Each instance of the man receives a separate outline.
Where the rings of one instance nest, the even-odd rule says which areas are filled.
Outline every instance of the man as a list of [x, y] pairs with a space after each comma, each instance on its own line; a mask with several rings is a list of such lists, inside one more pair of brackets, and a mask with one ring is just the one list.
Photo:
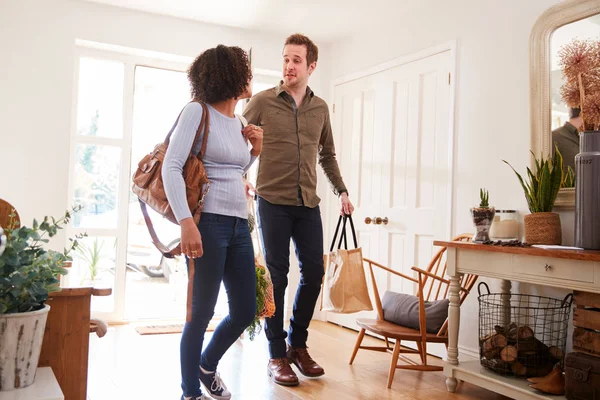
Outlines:
[[[297, 386], [299, 382], [289, 363], [295, 364], [299, 371], [306, 376], [315, 377], [323, 375], [325, 371], [309, 355], [306, 344], [308, 334], [307, 330], [320, 292], [324, 272], [323, 259], [323, 232], [319, 204], [320, 200], [316, 193], [316, 164], [317, 158], [335, 192], [340, 198], [342, 212], [350, 215], [354, 210], [341, 176], [336, 158], [327, 103], [315, 95], [308, 86], [309, 78], [316, 68], [318, 56], [318, 48], [308, 37], [296, 33], [286, 39], [283, 54], [283, 79], [278, 86], [259, 93], [248, 104], [243, 114], [250, 123], [263, 127], [263, 145], [257, 177], [258, 209], [258, 220], [266, 260], [273, 282], [276, 311], [274, 317], [266, 319], [265, 328], [271, 358], [268, 365], [268, 374], [278, 385]], [[288, 280], [290, 239], [293, 239], [300, 268], [301, 278], [296, 294], [288, 335], [284, 329], [284, 298]]]
[[552, 149], [554, 152], [554, 146], [557, 146], [563, 158], [563, 170], [566, 175], [569, 165], [575, 172], [575, 155], [579, 153], [579, 130], [581, 127], [583, 122], [580, 113], [580, 108], [569, 108], [569, 120], [563, 126], [556, 129], [552, 132], [553, 147]]

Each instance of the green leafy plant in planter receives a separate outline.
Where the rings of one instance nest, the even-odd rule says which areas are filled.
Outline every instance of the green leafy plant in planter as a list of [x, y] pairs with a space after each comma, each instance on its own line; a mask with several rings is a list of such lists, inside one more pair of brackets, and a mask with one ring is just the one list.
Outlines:
[[10, 390], [27, 387], [33, 384], [41, 350], [47, 316], [50, 308], [46, 303], [50, 292], [60, 291], [59, 276], [67, 273], [64, 265], [71, 260], [70, 254], [78, 245], [78, 239], [86, 235], [79, 235], [72, 239], [70, 245], [61, 252], [44, 248], [51, 237], [55, 236], [62, 227], [70, 222], [73, 213], [80, 211], [80, 206], [67, 211], [59, 220], [52, 217], [45, 217], [41, 223], [34, 219], [32, 227], [20, 226], [16, 218], [16, 213], [12, 213], [8, 227], [5, 227], [6, 247], [0, 257], [0, 391]]
[[69, 247], [60, 252], [43, 248], [51, 237], [55, 236], [62, 226], [69, 223], [73, 213], [79, 211], [81, 207], [77, 207], [65, 212], [64, 216], [57, 220], [52, 217], [45, 217], [40, 224], [35, 218], [31, 228], [23, 226], [17, 228], [13, 213], [9, 226], [4, 229], [7, 239], [5, 251], [0, 257], [0, 314], [17, 313], [32, 311], [42, 309], [48, 297], [48, 293], [60, 290], [58, 276], [66, 274], [65, 263], [72, 260], [70, 254], [78, 245], [78, 239], [86, 235], [79, 235], [72, 239]]
[[525, 216], [525, 241], [530, 244], [545, 244], [554, 245], [562, 243], [560, 216], [552, 212], [559, 189], [565, 184], [565, 176], [563, 172], [563, 157], [556, 146], [554, 155], [546, 160], [543, 156], [539, 160], [532, 151], [535, 163], [534, 172], [527, 166], [527, 179], [517, 172], [507, 160], [501, 160], [513, 169], [524, 191], [530, 213]]
[[[80, 284], [83, 285], [88, 280], [92, 282], [96, 281], [102, 272], [109, 270], [106, 268], [101, 268], [102, 261], [107, 257], [103, 251], [104, 243], [95, 238], [90, 246], [80, 242], [76, 252], [87, 265], [88, 270], [81, 279]], [[115, 245], [116, 247], [116, 240]]]
[[489, 193], [486, 189], [482, 188], [480, 190], [480, 203], [478, 207], [471, 207], [471, 213], [476, 230], [473, 242], [485, 243], [490, 241], [489, 232], [491, 226], [495, 215], [495, 208], [489, 206]]

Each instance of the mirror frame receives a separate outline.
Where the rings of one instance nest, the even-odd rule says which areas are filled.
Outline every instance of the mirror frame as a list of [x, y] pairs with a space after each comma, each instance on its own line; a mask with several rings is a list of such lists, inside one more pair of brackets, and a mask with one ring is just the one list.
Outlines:
[[[551, 112], [550, 89], [550, 68], [551, 64], [550, 47], [552, 34], [557, 28], [600, 13], [600, 0], [567, 0], [566, 1], [550, 8], [540, 16], [533, 27], [530, 39], [530, 104], [531, 126], [531, 149], [537, 155], [550, 156], [551, 142]], [[570, 188], [560, 189], [555, 203], [555, 207], [575, 208], [575, 188]]]

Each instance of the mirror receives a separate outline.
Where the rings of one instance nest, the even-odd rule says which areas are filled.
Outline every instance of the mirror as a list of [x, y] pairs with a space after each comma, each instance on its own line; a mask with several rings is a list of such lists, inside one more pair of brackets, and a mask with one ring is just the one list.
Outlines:
[[[564, 158], [565, 172], [570, 165], [574, 171], [574, 157], [578, 152], [578, 138], [574, 125], [580, 124], [576, 109], [571, 109], [563, 102], [560, 92], [563, 81], [558, 55], [561, 48], [575, 38], [582, 39], [600, 39], [600, 0], [583, 0], [575, 2], [567, 1], [549, 9], [537, 20], [532, 32], [530, 46], [531, 67], [530, 72], [531, 101], [532, 149], [534, 153], [548, 158], [556, 142]], [[555, 203], [556, 207], [574, 207], [575, 189], [571, 187], [561, 189]]]
[[[551, 108], [551, 127], [552, 131], [551, 148], [557, 147], [563, 156], [564, 171], [570, 176], [574, 173], [575, 167], [574, 159], [579, 150], [579, 133], [582, 129], [582, 121], [579, 108], [571, 108], [565, 103], [561, 94], [561, 89], [566, 82], [563, 73], [559, 64], [561, 51], [574, 39], [585, 40], [590, 39], [597, 40], [600, 36], [600, 13], [581, 20], [570, 23], [555, 30], [552, 35], [550, 45], [550, 78]], [[567, 187], [574, 187], [574, 182], [570, 178]]]

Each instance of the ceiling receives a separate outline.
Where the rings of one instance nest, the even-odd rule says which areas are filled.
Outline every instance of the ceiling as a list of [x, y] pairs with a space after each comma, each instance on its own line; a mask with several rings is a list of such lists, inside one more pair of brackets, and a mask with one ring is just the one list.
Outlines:
[[121, 0], [83, 0], [158, 14], [194, 20], [203, 22], [283, 35], [287, 35], [293, 32], [302, 32], [321, 42], [330, 42], [351, 35], [357, 31], [382, 22], [382, 18], [390, 17], [390, 8], [397, 8], [404, 1], [394, 0], [304, 0], [289, 1], [277, 0]]

